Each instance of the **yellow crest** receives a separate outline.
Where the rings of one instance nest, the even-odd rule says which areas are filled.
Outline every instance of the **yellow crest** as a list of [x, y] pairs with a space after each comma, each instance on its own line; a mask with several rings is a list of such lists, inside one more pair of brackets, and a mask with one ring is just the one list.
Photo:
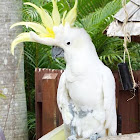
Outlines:
[[[57, 0], [52, 0], [53, 6], [52, 15], [49, 15], [49, 14], [46, 10], [41, 7], [39, 7], [32, 3], [28, 2], [24, 3], [26, 5], [33, 6], [31, 7], [35, 8], [39, 15], [40, 15], [42, 21], [41, 25], [40, 23], [32, 22], [22, 22], [16, 23], [11, 26], [11, 28], [16, 27], [14, 26], [24, 25], [33, 29], [36, 33], [38, 35], [41, 37], [44, 37], [55, 38], [55, 34], [53, 30], [54, 25], [55, 26], [59, 26], [61, 23], [64, 27], [66, 23], [68, 23], [72, 26], [76, 19], [77, 15], [77, 8], [78, 0], [75, 0], [75, 4], [73, 8], [66, 14], [66, 12], [65, 11], [61, 20], [60, 14], [58, 10], [57, 4]], [[16, 46], [18, 44], [22, 42], [34, 42], [30, 37], [29, 33], [27, 32], [25, 33], [23, 33], [17, 36], [17, 38], [12, 42], [11, 47], [11, 51], [14, 56], [14, 49]]]

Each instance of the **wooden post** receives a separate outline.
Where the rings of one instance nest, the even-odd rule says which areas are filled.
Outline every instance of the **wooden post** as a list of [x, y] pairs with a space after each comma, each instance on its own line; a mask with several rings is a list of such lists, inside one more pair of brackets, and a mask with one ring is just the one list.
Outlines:
[[[121, 88], [120, 87], [119, 98], [119, 114], [121, 115], [122, 119], [122, 134], [129, 134], [139, 132], [139, 111], [138, 107], [139, 109], [138, 96], [138, 92], [136, 89], [136, 95], [132, 100], [126, 101], [129, 99], [133, 96], [132, 92], [128, 91], [121, 90], [123, 89]], [[136, 82], [137, 82], [137, 77], [136, 73], [134, 73]]]
[[44, 135], [49, 132], [55, 128], [56, 128], [56, 108], [57, 106], [56, 97], [57, 99], [56, 94], [57, 90], [56, 87], [57, 73], [47, 73], [43, 76], [42, 81], [43, 79], [42, 84], [42, 113], [43, 111], [42, 118], [42, 135]]
[[122, 132], [122, 122], [121, 124], [122, 120], [121, 122], [121, 116], [119, 110], [119, 103], [120, 99], [119, 95], [121, 94], [119, 94], [120, 88], [119, 80], [119, 76], [118, 72], [115, 72], [113, 73], [114, 75], [116, 87], [116, 91], [115, 89], [116, 93], [116, 103], [117, 117], [117, 134], [123, 133]]
[[36, 118], [36, 140], [38, 140], [42, 135], [42, 100], [41, 85], [41, 74], [40, 69], [36, 68], [35, 73], [35, 104]]
[[[138, 85], [138, 90], [137, 88], [138, 92], [138, 104], [139, 116], [139, 124], [138, 122], [139, 128], [139, 133], [140, 131], [140, 85]], [[140, 71], [137, 71], [137, 83], [140, 84]]]

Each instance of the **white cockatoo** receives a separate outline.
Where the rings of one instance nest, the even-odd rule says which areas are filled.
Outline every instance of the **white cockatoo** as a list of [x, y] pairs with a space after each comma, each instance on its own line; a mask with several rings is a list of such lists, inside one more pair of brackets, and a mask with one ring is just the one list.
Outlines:
[[14, 55], [14, 48], [18, 43], [27, 41], [30, 42], [36, 42], [47, 45], [52, 46], [58, 46], [64, 50], [64, 56], [66, 63], [66, 68], [61, 77], [59, 83], [57, 96], [57, 100], [58, 106], [63, 118], [67, 140], [75, 140], [79, 138], [94, 140], [100, 137], [108, 135], [116, 135], [116, 131], [117, 123], [116, 114], [115, 91], [115, 81], [112, 73], [110, 69], [103, 64], [100, 60], [98, 56], [94, 45], [90, 37], [87, 33], [83, 28], [77, 28], [72, 26], [76, 18], [77, 14], [76, 9], [78, 0], [76, 0], [74, 6], [68, 13], [64, 12], [62, 20], [61, 20], [57, 5], [57, 0], [52, 0], [53, 4], [52, 18], [42, 7], [38, 7], [31, 3], [27, 2], [26, 4], [31, 6], [35, 8], [40, 16], [42, 20], [42, 24], [31, 22], [22, 22], [14, 24], [11, 28], [15, 26], [21, 25], [25, 25], [33, 29], [34, 31], [22, 33], [12, 42], [11, 50]]

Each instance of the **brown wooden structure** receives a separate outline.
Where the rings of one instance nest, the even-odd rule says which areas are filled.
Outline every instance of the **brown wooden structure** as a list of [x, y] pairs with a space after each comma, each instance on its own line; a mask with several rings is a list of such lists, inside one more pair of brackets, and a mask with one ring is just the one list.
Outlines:
[[[57, 93], [57, 89], [60, 76], [61, 75], [63, 71], [61, 70], [41, 69], [37, 68], [35, 72], [35, 77], [36, 97], [36, 139], [37, 139], [44, 135], [58, 126], [62, 124], [62, 120], [61, 115], [57, 107], [56, 99]], [[140, 132], [140, 89], [138, 88], [137, 87], [136, 94], [136, 95], [132, 100], [128, 101], [127, 100], [133, 96], [131, 92], [129, 91], [123, 91], [120, 82], [118, 73], [116, 72], [114, 75], [116, 82], [116, 90], [117, 108], [117, 112], [120, 116], [121, 114], [122, 121], [121, 130], [122, 134], [128, 134], [138, 132]], [[135, 71], [137, 72], [134, 72], [136, 82], [140, 81], [140, 71]]]

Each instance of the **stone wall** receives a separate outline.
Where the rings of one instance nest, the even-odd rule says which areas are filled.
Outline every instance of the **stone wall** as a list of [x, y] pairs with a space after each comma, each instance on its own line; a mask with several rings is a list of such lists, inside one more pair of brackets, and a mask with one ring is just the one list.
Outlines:
[[5, 137], [6, 135], [6, 140], [27, 140], [27, 115], [26, 102], [24, 84], [24, 63], [23, 59], [22, 50], [23, 49], [22, 44], [16, 49], [15, 56], [12, 56], [10, 50], [10, 46], [13, 39], [20, 33], [22, 28], [21, 27], [15, 28], [11, 30], [9, 29], [12, 24], [14, 23], [22, 20], [22, 16], [21, 12], [22, 8], [22, 0], [0, 0], [0, 89], [5, 96], [6, 94], [6, 99], [0, 99], [0, 126], [4, 129]]

